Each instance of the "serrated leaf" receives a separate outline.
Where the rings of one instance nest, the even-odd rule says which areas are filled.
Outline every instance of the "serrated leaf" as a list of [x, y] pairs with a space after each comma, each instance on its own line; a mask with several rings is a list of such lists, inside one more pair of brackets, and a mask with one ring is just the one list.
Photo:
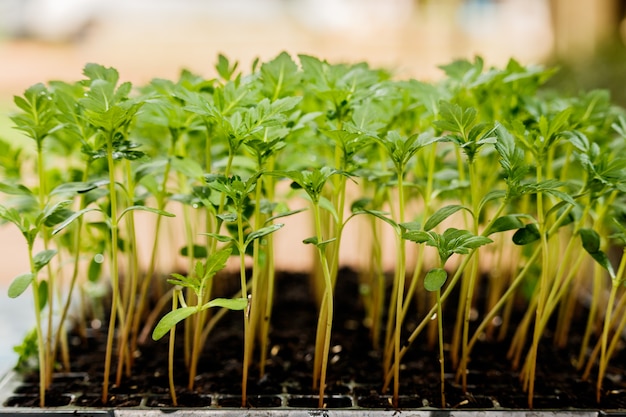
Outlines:
[[183, 307], [178, 309], [171, 311], [161, 318], [161, 319], [155, 327], [152, 334], [152, 339], [156, 341], [160, 339], [181, 321], [184, 320], [199, 310], [195, 307]]
[[50, 262], [53, 257], [57, 254], [57, 250], [53, 249], [48, 249], [39, 252], [33, 257], [33, 261], [35, 270], [38, 271], [40, 270]]
[[464, 209], [471, 213], [471, 211], [465, 207], [460, 205], [449, 205], [441, 208], [431, 215], [424, 225], [424, 230], [427, 231], [431, 230], [453, 214], [460, 210]]
[[204, 275], [203, 279], [207, 279], [213, 276], [225, 267], [228, 259], [232, 253], [232, 248], [225, 248], [227, 249], [222, 249], [210, 255], [206, 262], [204, 270]]
[[8, 288], [8, 296], [11, 298], [16, 298], [22, 294], [30, 285], [34, 279], [35, 275], [31, 273], [27, 273], [16, 276]]
[[424, 279], [424, 288], [428, 291], [437, 291], [441, 289], [445, 283], [447, 279], [447, 272], [442, 268], [434, 268], [429, 271], [426, 275]]

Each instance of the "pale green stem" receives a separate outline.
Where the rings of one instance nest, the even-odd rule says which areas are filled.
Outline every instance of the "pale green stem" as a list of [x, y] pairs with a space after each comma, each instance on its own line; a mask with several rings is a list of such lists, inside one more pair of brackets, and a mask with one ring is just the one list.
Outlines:
[[118, 244], [118, 223], [117, 202], [115, 182], [115, 167], [113, 157], [113, 133], [112, 131], [107, 139], [107, 159], [109, 175], [110, 212], [111, 232], [111, 272], [112, 294], [111, 308], [107, 338], [104, 368], [104, 377], [102, 395], [102, 404], [108, 403], [108, 395], [109, 379], [114, 337], [115, 339], [116, 318], [118, 306], [119, 290]]

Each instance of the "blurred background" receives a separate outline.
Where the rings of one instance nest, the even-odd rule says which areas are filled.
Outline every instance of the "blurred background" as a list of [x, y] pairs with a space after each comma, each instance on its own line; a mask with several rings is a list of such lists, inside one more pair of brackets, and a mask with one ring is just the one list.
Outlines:
[[[605, 88], [611, 90], [615, 103], [626, 105], [626, 54], [624, 44], [626, 37], [626, 0], [180, 0], [0, 0], [0, 137], [18, 140], [18, 134], [12, 130], [8, 116], [13, 110], [12, 98], [34, 83], [55, 79], [72, 81], [80, 79], [84, 63], [93, 62], [118, 68], [122, 80], [142, 84], [155, 77], [176, 78], [183, 68], [210, 78], [219, 52], [238, 62], [245, 73], [255, 58], [271, 59], [283, 51], [314, 55], [332, 62], [368, 61], [371, 65], [391, 68], [400, 78], [414, 77], [424, 80], [436, 80], [441, 74], [437, 67], [454, 59], [481, 55], [488, 65], [502, 66], [512, 57], [524, 64], [557, 65], [562, 69], [552, 81], [553, 87], [571, 90]], [[25, 295], [17, 299], [7, 299], [6, 290], [12, 278], [28, 269], [22, 237], [11, 227], [1, 227], [0, 233], [0, 372], [13, 366], [14, 356], [10, 348], [22, 340], [25, 322], [30, 322], [31, 300]]]

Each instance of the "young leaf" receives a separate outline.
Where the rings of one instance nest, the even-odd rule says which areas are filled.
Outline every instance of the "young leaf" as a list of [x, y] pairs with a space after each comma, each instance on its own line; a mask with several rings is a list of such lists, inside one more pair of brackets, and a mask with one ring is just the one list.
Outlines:
[[227, 249], [222, 249], [214, 253], [207, 259], [206, 264], [204, 270], [204, 280], [213, 276], [219, 271], [223, 269], [226, 265], [226, 263], [232, 252], [232, 248], [225, 248]]
[[156, 341], [160, 339], [181, 321], [187, 318], [198, 311], [198, 307], [183, 307], [169, 312], [161, 319], [154, 329], [152, 335], [152, 339]]
[[512, 238], [513, 242], [517, 245], [523, 246], [539, 240], [541, 236], [538, 229], [537, 225], [535, 223], [531, 223], [517, 230], [514, 234]]
[[[202, 259], [207, 257], [207, 250], [205, 246], [194, 244], [192, 250], [191, 256], [196, 259]], [[188, 246], [183, 246], [180, 250], [180, 254], [185, 257], [189, 257], [189, 250]]]
[[202, 233], [200, 234], [205, 235], [213, 238], [220, 242], [226, 243], [231, 242], [236, 242], [236, 239], [230, 236], [213, 233]]
[[453, 214], [460, 210], [464, 209], [471, 213], [471, 210], [463, 206], [459, 205], [449, 205], [443, 207], [438, 210], [431, 216], [429, 218], [424, 225], [424, 230], [428, 231], [432, 229]]
[[326, 246], [336, 240], [336, 238], [332, 238], [321, 242], [318, 241], [317, 237], [314, 236], [303, 240], [303, 243], [308, 244], [312, 244], [316, 246], [316, 247], [320, 249], [324, 249], [325, 247]]
[[581, 228], [579, 231], [583, 247], [588, 253], [592, 254], [600, 250], [600, 236], [595, 230], [586, 228]]
[[57, 250], [53, 249], [47, 249], [49, 250], [44, 250], [36, 254], [33, 259], [34, 265], [35, 270], [38, 271], [48, 264], [53, 257], [57, 254]]
[[381, 211], [355, 207], [354, 214], [358, 214], [363, 213], [369, 214], [385, 222], [391, 226], [394, 230], [396, 234], [400, 234], [401, 230], [398, 224], [392, 219], [388, 217], [389, 213]]
[[235, 298], [231, 299], [225, 298], [217, 298], [210, 301], [201, 307], [203, 311], [208, 308], [217, 307], [225, 308], [231, 310], [244, 310], [248, 304], [248, 300], [245, 298]]
[[602, 251], [598, 251], [596, 252], [590, 253], [591, 257], [608, 272], [612, 280], [616, 279], [616, 275], [611, 263], [606, 254]]
[[485, 233], [487, 236], [496, 233], [517, 229], [524, 227], [524, 225], [520, 219], [519, 220], [519, 215], [512, 214], [508, 215], [502, 216], [495, 220], [491, 227]]
[[441, 289], [445, 283], [447, 279], [447, 272], [442, 268], [434, 268], [429, 271], [426, 275], [424, 279], [424, 288], [428, 291], [437, 291]]
[[11, 298], [15, 298], [21, 295], [30, 285], [35, 277], [35, 275], [31, 273], [26, 273], [18, 276], [14, 278], [14, 279], [10, 285], [8, 291], [8, 296]]
[[253, 240], [257, 239], [272, 233], [278, 230], [284, 226], [284, 224], [279, 223], [273, 224], [262, 228], [252, 232], [246, 237], [245, 241], [244, 246], [248, 246]]
[[166, 211], [140, 205], [135, 205], [126, 208], [122, 211], [118, 217], [118, 221], [127, 213], [131, 211], [144, 211], [148, 212], [167, 217], [175, 217], [175, 214]]
[[55, 228], [52, 232], [53, 236], [57, 234], [64, 229], [81, 216], [88, 212], [93, 211], [102, 211], [98, 208], [92, 208], [86, 208], [73, 213], [69, 216]]

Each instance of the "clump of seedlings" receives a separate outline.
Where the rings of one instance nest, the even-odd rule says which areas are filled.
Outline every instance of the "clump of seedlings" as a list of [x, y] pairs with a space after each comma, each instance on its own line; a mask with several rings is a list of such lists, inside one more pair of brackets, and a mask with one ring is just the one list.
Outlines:
[[[575, 313], [585, 298], [585, 329], [579, 340], [577, 364], [582, 378], [596, 378], [597, 402], [602, 405], [607, 369], [618, 348], [626, 323], [625, 258], [626, 117], [603, 90], [568, 96], [541, 88], [556, 71], [509, 62], [505, 68], [487, 68], [481, 59], [456, 61], [441, 67], [445, 74], [440, 81], [395, 80], [391, 73], [362, 64], [333, 64], [305, 54], [295, 59], [285, 53], [266, 63], [254, 62], [248, 74], [220, 55], [213, 79], [183, 71], [177, 80], [156, 79], [139, 89], [120, 82], [117, 70], [94, 64], [85, 65], [84, 78], [74, 83], [57, 81], [34, 85], [15, 99], [16, 111], [11, 120], [29, 141], [14, 144], [1, 140], [0, 219], [20, 229], [30, 268], [12, 281], [8, 295], [15, 298], [30, 289], [34, 300], [36, 349], [21, 349], [24, 354], [35, 351], [42, 408], [54, 373], [72, 369], [67, 333], [72, 327], [84, 335], [88, 316], [69, 321], [72, 309], [86, 309], [93, 286], [108, 285], [108, 336], [103, 358], [102, 405], [110, 401], [109, 387], [142, 370], [134, 368], [135, 353], [144, 345], [169, 336], [169, 387], [173, 406], [177, 405], [174, 359], [182, 355], [188, 375], [187, 389], [193, 390], [201, 357], [219, 320], [232, 309], [242, 313], [241, 407], [247, 406], [249, 372], [264, 374], [269, 353], [273, 303], [281, 288], [275, 278], [281, 255], [275, 249], [275, 239], [290, 239], [290, 229], [277, 221], [288, 216], [310, 218], [310, 238], [292, 244], [311, 244], [315, 253], [310, 279], [318, 314], [310, 382], [324, 408], [337, 293], [346, 224], [359, 221], [360, 241], [368, 243], [359, 271], [361, 302], [370, 331], [371, 348], [380, 352], [381, 393], [391, 388], [394, 407], [399, 405], [402, 360], [420, 339], [435, 349], [440, 365], [441, 407], [450, 407], [445, 398], [446, 368], [452, 369], [465, 392], [473, 350], [478, 341], [509, 340], [511, 368], [518, 371], [532, 409], [541, 344], [553, 343], [559, 349], [571, 343]], [[238, 285], [225, 291], [220, 281], [229, 262], [238, 270]], [[293, 210], [288, 207], [303, 198], [308, 208]], [[392, 231], [394, 245], [384, 243], [385, 231]], [[396, 261], [389, 268], [383, 260], [389, 252]], [[151, 224], [148, 232], [139, 227], [140, 220]]]

